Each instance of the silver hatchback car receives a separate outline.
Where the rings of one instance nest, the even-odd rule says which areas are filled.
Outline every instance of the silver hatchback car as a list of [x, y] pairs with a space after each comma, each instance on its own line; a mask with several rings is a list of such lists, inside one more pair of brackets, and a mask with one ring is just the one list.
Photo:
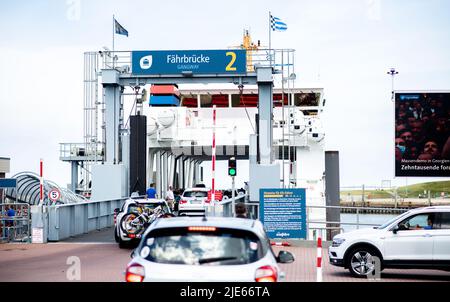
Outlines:
[[285, 273], [280, 270], [278, 263], [290, 263], [294, 261], [294, 257], [290, 252], [282, 251], [276, 257], [271, 247], [269, 240], [260, 221], [240, 218], [216, 217], [175, 217], [177, 218], [158, 219], [147, 230], [143, 236], [139, 245], [132, 253], [133, 258], [126, 268], [126, 282], [158, 281], [162, 282], [201, 281], [226, 282], [226, 281], [239, 282], [283, 281]]

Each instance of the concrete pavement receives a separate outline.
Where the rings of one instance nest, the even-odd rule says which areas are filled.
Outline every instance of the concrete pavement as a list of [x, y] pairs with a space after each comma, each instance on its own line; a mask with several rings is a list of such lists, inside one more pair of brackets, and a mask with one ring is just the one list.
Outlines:
[[[64, 282], [68, 281], [67, 272], [73, 263], [66, 264], [70, 256], [75, 256], [79, 258], [81, 271], [81, 281], [108, 281], [119, 282], [124, 280], [124, 271], [129, 260], [132, 249], [120, 249], [113, 236], [113, 227], [71, 238], [62, 242], [43, 244], [0, 244], [0, 282], [6, 282], [10, 281], [17, 282], [27, 281]], [[281, 264], [282, 269], [286, 272], [286, 281], [295, 282], [314, 282], [316, 278], [316, 248], [304, 246], [278, 247], [273, 246], [274, 251], [277, 255], [280, 250], [285, 250], [294, 254], [296, 261], [291, 264]], [[381, 282], [430, 281], [450, 281], [450, 272], [434, 270], [409, 270], [387, 269], [381, 273]], [[342, 268], [333, 266], [328, 263], [327, 248], [323, 249], [323, 282], [368, 282], [368, 279], [358, 279], [351, 277], [348, 271]]]

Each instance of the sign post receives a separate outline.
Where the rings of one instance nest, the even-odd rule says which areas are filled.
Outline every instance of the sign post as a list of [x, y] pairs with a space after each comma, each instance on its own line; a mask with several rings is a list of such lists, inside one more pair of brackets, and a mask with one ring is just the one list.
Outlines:
[[232, 176], [232, 216], [234, 217], [236, 216], [235, 209], [235, 176]]

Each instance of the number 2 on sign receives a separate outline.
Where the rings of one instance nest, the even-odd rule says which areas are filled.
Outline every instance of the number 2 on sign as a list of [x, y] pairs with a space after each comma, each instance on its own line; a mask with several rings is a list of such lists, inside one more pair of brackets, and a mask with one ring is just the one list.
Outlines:
[[236, 58], [236, 53], [234, 52], [228, 52], [227, 51], [226, 56], [231, 56], [231, 59], [229, 63], [226, 67], [226, 71], [236, 71], [236, 67], [233, 67], [234, 62], [235, 64]]

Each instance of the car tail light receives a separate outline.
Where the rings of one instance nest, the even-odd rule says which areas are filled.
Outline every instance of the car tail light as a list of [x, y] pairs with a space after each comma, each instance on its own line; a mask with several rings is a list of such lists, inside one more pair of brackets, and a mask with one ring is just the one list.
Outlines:
[[187, 200], [182, 200], [182, 198], [179, 202], [179, 204], [186, 204], [187, 202]]
[[262, 266], [256, 270], [255, 277], [255, 281], [258, 282], [276, 282], [277, 280], [277, 271], [274, 267], [270, 266]]
[[135, 263], [128, 266], [126, 272], [126, 282], [142, 282], [145, 276], [145, 271], [143, 266]]

